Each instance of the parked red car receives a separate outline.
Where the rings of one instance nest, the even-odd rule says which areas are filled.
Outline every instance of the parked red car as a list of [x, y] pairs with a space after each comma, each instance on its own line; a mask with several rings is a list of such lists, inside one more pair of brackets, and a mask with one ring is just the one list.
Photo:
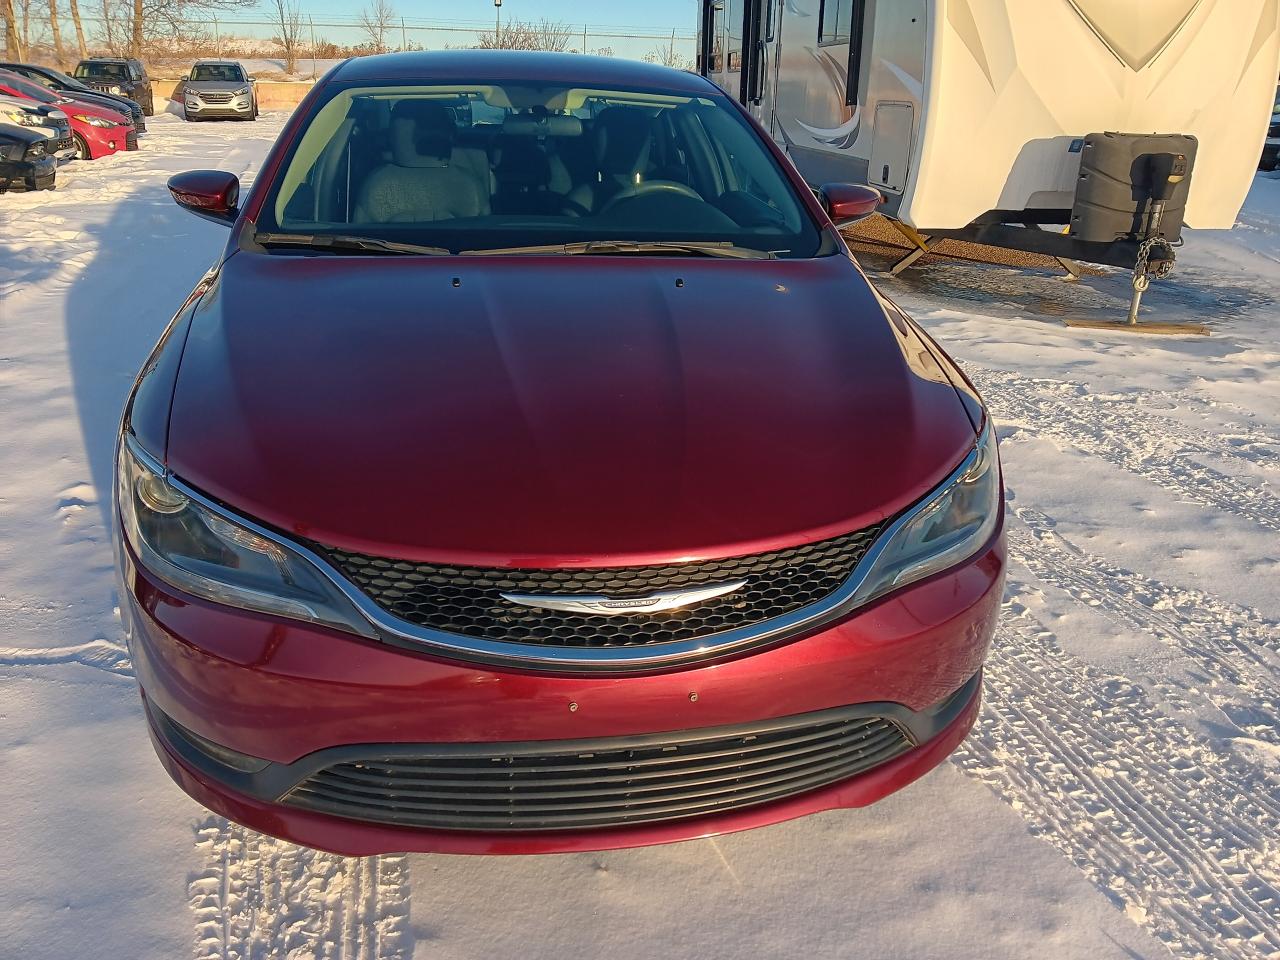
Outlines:
[[1005, 562], [1002, 485], [994, 430], [975, 391], [937, 345], [866, 281], [832, 223], [873, 212], [880, 196], [865, 186], [828, 185], [819, 200], [749, 116], [708, 81], [673, 69], [581, 56], [468, 51], [361, 57], [334, 69], [297, 109], [242, 205], [233, 174], [200, 170], [169, 181], [178, 203], [232, 229], [225, 253], [179, 311], [141, 373], [122, 420], [116, 493], [118, 553], [130, 647], [158, 755], [183, 789], [216, 812], [269, 834], [347, 855], [396, 850], [521, 853], [598, 849], [702, 837], [878, 799], [931, 770], [961, 742], [978, 711], [982, 664], [999, 611]]
[[70, 122], [78, 159], [95, 159], [125, 150], [136, 150], [138, 146], [137, 134], [131, 120], [120, 113], [102, 106], [58, 95], [43, 86], [7, 70], [0, 70], [0, 93], [56, 106], [67, 114]]

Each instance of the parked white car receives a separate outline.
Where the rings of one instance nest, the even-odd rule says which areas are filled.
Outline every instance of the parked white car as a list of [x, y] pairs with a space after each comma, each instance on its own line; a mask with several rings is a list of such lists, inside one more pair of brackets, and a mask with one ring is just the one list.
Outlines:
[[62, 163], [75, 158], [76, 150], [67, 114], [58, 108], [6, 95], [0, 93], [0, 127], [21, 127], [44, 135], [50, 142], [46, 144], [46, 153]]
[[255, 120], [258, 114], [256, 92], [252, 79], [237, 61], [196, 61], [183, 86], [184, 117], [189, 121], [216, 117]]

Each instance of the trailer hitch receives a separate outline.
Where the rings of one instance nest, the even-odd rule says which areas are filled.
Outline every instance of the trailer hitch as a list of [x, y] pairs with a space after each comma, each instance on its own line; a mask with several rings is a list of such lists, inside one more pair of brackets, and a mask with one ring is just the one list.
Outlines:
[[1161, 233], [1161, 224], [1168, 201], [1174, 189], [1188, 174], [1187, 155], [1171, 153], [1156, 153], [1147, 158], [1150, 207], [1138, 249], [1131, 280], [1132, 292], [1127, 319], [1124, 324], [1111, 321], [1067, 321], [1068, 325], [1078, 327], [1127, 329], [1132, 332], [1210, 334], [1207, 326], [1195, 323], [1139, 323], [1138, 316], [1142, 297], [1153, 279], [1166, 279], [1172, 271], [1176, 258], [1174, 247]]

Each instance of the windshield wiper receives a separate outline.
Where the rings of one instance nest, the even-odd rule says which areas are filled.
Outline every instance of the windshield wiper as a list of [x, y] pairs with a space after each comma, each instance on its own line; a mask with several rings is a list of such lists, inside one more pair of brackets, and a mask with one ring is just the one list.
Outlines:
[[624, 255], [658, 253], [689, 253], [708, 256], [741, 259], [775, 259], [776, 253], [736, 245], [729, 241], [645, 241], [623, 240], [595, 240], [574, 243], [521, 246], [502, 248], [463, 250], [462, 255], [549, 254], [576, 255]]
[[390, 241], [377, 238], [334, 234], [295, 234], [258, 232], [253, 239], [264, 246], [289, 246], [320, 250], [357, 250], [370, 252], [409, 255], [452, 255], [448, 248]]

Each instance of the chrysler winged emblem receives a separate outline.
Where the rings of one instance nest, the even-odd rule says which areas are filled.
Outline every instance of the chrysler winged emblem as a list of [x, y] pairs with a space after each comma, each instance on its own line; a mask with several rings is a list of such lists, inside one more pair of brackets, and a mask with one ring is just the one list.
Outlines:
[[577, 613], [613, 616], [636, 614], [646, 614], [672, 610], [731, 593], [743, 587], [747, 581], [740, 579], [722, 584], [668, 590], [637, 597], [613, 597], [602, 595], [534, 594], [502, 593], [504, 599], [524, 606]]

